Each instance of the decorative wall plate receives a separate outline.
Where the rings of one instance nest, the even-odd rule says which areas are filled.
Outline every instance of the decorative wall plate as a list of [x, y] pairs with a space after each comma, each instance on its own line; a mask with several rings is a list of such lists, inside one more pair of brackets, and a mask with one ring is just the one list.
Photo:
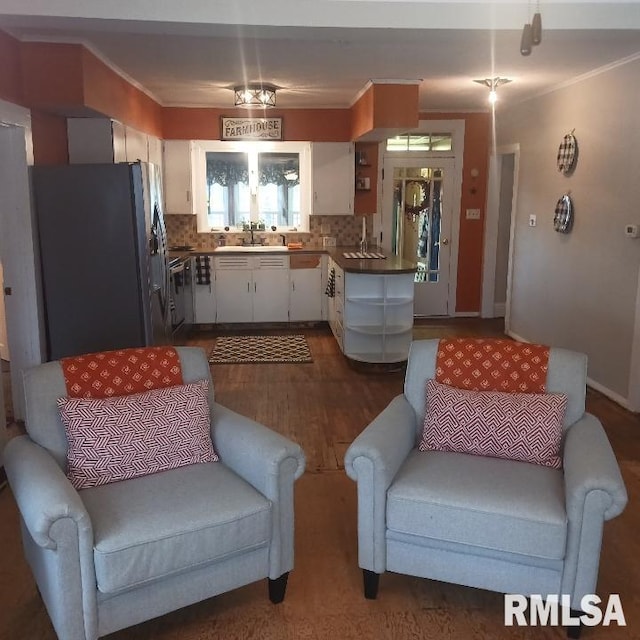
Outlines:
[[558, 201], [556, 205], [554, 219], [554, 229], [560, 233], [569, 233], [572, 227], [573, 221], [573, 207], [571, 199], [569, 195], [565, 193]]
[[565, 135], [559, 147], [557, 157], [557, 166], [559, 171], [565, 175], [569, 175], [575, 168], [578, 152], [578, 148], [577, 141], [572, 132]]

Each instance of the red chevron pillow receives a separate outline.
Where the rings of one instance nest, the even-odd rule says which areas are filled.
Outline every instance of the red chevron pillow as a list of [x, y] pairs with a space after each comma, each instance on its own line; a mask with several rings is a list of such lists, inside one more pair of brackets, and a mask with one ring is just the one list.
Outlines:
[[434, 450], [458, 452], [517, 460], [561, 469], [560, 449], [567, 398], [562, 394], [546, 394], [470, 391], [447, 386], [430, 379], [427, 383], [427, 406], [422, 437], [419, 447], [420, 451]]
[[208, 400], [208, 380], [158, 389], [130, 395], [94, 399], [63, 397], [58, 399], [58, 406], [68, 440], [67, 475], [75, 489], [92, 487], [197, 463], [218, 461], [218, 457], [213, 447], [210, 434], [210, 416]]

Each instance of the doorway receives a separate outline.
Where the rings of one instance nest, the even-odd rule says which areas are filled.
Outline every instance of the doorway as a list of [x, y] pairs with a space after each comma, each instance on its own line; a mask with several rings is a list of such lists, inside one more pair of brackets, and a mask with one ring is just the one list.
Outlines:
[[393, 156], [384, 158], [382, 226], [387, 232], [384, 236], [388, 238], [384, 248], [390, 253], [417, 264], [414, 285], [414, 315], [419, 317], [446, 316], [450, 313], [449, 307], [452, 221], [454, 206], [453, 190], [455, 162], [453, 158], [422, 158]]

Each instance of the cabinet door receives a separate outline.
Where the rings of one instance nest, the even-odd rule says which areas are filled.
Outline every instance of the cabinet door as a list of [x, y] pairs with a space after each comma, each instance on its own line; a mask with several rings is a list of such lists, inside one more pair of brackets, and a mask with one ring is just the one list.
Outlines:
[[289, 304], [290, 312], [289, 319], [292, 321], [316, 321], [322, 319], [322, 273], [320, 268], [312, 269], [291, 269], [290, 274], [290, 291]]
[[195, 305], [194, 312], [195, 317], [193, 321], [197, 324], [211, 324], [216, 322], [216, 300], [212, 280], [212, 285], [194, 284], [194, 301]]
[[69, 164], [88, 163], [114, 163], [114, 144], [112, 126], [112, 120], [105, 118], [67, 118], [67, 125]]
[[313, 214], [320, 215], [346, 215], [353, 214], [354, 183], [354, 166], [353, 143], [313, 143], [312, 148], [313, 176]]
[[195, 214], [194, 197], [194, 190], [192, 166], [192, 141], [178, 140], [168, 140], [163, 143], [163, 161], [165, 208], [166, 214]]
[[289, 320], [289, 269], [254, 269], [253, 274], [253, 322], [285, 322]]
[[125, 138], [126, 158], [128, 162], [135, 162], [139, 161], [144, 162], [148, 162], [148, 143], [146, 134], [130, 127], [125, 127]]
[[159, 167], [162, 167], [162, 141], [158, 138], [152, 136], [148, 136], [148, 158], [149, 162]]
[[223, 269], [215, 271], [216, 317], [216, 322], [221, 323], [251, 322], [253, 318], [253, 290], [252, 271], [248, 269]]

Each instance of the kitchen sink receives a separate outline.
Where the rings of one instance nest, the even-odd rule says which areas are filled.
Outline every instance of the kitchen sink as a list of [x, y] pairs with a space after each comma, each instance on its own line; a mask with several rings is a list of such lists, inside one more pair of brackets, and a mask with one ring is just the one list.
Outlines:
[[215, 248], [214, 252], [287, 252], [288, 250], [287, 246], [273, 245], [272, 246], [266, 245], [239, 245], [235, 246], [223, 246]]

